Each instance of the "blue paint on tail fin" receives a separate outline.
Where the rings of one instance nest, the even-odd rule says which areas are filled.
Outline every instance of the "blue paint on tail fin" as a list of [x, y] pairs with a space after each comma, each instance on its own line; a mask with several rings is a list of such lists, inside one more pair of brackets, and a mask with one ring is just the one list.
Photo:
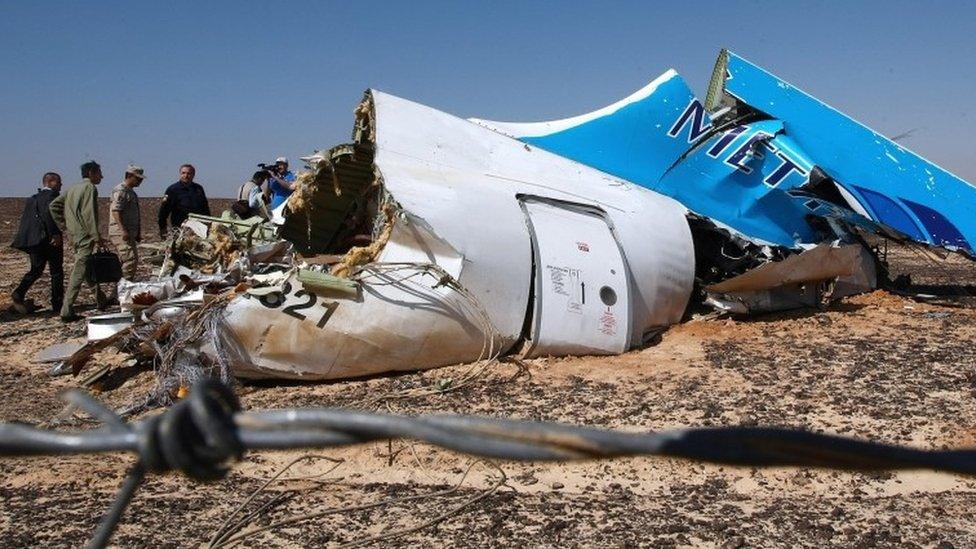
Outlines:
[[[976, 238], [976, 217], [972, 213], [976, 203], [976, 187], [795, 87], [731, 52], [722, 52], [718, 65], [725, 67], [724, 73], [717, 71], [725, 94], [771, 117], [784, 121], [789, 135], [817, 165], [839, 183], [849, 189], [856, 186], [867, 199], [865, 190], [885, 197], [899, 209], [905, 204], [924, 226], [924, 233], [912, 219], [910, 227], [906, 222], [907, 212], [898, 213], [885, 207], [888, 219], [882, 217], [876, 220], [891, 225], [917, 240], [939, 246], [957, 247], [972, 252], [971, 242]], [[714, 103], [711, 96], [707, 104]], [[718, 88], [713, 81], [712, 89]]]
[[[675, 198], [692, 211], [720, 223], [754, 240], [793, 248], [835, 237], [840, 225], [972, 252], [971, 242], [976, 242], [976, 190], [973, 186], [740, 57], [723, 50], [716, 65], [706, 102], [700, 102], [677, 74], [670, 71], [630, 97], [592, 113], [568, 119], [536, 123], [474, 121], [541, 148]], [[841, 190], [821, 197], [809, 182], [815, 166]], [[811, 216], [832, 219], [836, 224], [811, 223]]]

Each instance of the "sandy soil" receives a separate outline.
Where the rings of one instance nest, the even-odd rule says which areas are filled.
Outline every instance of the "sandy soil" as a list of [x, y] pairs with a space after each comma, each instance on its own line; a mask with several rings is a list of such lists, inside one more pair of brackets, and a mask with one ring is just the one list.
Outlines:
[[[634, 430], [654, 430], [687, 426], [749, 424], [795, 426], [929, 448], [976, 446], [976, 299], [947, 297], [932, 305], [880, 291], [844, 300], [825, 311], [810, 310], [745, 319], [697, 319], [668, 330], [657, 345], [616, 357], [531, 360], [496, 364], [467, 388], [426, 397], [386, 399], [380, 409], [409, 414], [447, 412], [557, 421]], [[733, 468], [648, 458], [565, 464], [497, 463], [507, 476], [506, 486], [437, 525], [387, 542], [399, 546], [680, 546], [727, 547], [859, 546], [976, 547], [976, 479], [924, 472], [861, 474], [805, 469]], [[314, 546], [354, 541], [389, 530], [415, 526], [480, 494], [495, 479], [492, 468], [477, 464], [458, 492], [436, 496], [460, 479], [471, 459], [431, 447], [398, 441], [317, 453], [344, 461], [333, 471], [313, 479], [287, 481], [259, 497], [251, 509], [278, 496], [283, 499], [252, 525], [334, 508], [418, 495], [373, 509], [328, 515], [253, 536], [247, 546]], [[0, 545], [78, 546], [88, 539], [111, 500], [131, 457], [107, 456], [0, 460]], [[174, 475], [152, 476], [138, 493], [115, 539], [120, 546], [179, 546], [203, 544], [233, 510], [264, 480], [304, 452], [251, 453], [222, 481], [201, 485]], [[24, 318], [0, 312], [0, 420], [45, 423], [60, 412], [57, 392], [78, 384], [76, 379], [47, 377], [43, 366], [30, 363], [36, 350], [84, 334], [82, 325], [65, 327], [47, 314]], [[468, 368], [462, 366], [336, 383], [302, 384], [251, 383], [238, 387], [244, 406], [251, 409], [302, 406], [355, 406], [371, 398], [459, 379]], [[918, 289], [973, 293], [976, 267], [961, 261], [938, 262], [907, 252], [891, 253], [896, 272], [911, 272]], [[104, 383], [100, 397], [113, 406], [128, 404], [146, 391], [152, 373], [124, 370]], [[6, 299], [27, 266], [23, 253], [3, 248], [0, 299]], [[7, 242], [19, 216], [19, 202], [0, 200], [0, 237]], [[335, 464], [317, 459], [297, 465], [287, 477], [322, 475]], [[43, 303], [48, 288], [41, 282], [32, 294]]]

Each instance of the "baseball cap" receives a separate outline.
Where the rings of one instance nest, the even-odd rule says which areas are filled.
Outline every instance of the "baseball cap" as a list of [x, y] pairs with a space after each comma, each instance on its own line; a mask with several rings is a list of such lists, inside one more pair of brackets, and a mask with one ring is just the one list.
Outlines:
[[137, 177], [141, 180], [145, 178], [144, 172], [143, 168], [135, 165], [129, 164], [126, 169], [126, 173], [129, 173]]
[[277, 158], [276, 157], [275, 163], [282, 163], [287, 164], [289, 163], [287, 158], [282, 156]]

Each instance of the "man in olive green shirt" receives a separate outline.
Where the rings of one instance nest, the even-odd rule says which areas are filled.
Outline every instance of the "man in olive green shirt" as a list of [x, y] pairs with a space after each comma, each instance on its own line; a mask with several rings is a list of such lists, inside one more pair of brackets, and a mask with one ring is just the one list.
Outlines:
[[65, 229], [69, 236], [75, 253], [75, 260], [67, 290], [60, 314], [62, 322], [71, 322], [83, 319], [75, 313], [74, 305], [83, 283], [86, 282], [91, 256], [96, 246], [106, 246], [107, 242], [100, 236], [98, 224], [98, 194], [96, 186], [103, 179], [100, 167], [96, 162], [92, 161], [81, 165], [82, 181], [69, 188], [67, 192], [50, 203], [50, 211], [57, 224]]
[[110, 216], [108, 234], [120, 257], [123, 269], [123, 276], [129, 281], [135, 280], [137, 272], [138, 260], [138, 244], [141, 240], [141, 227], [139, 199], [134, 190], [142, 183], [144, 176], [144, 171], [141, 167], [130, 165], [126, 170], [123, 182], [113, 189], [110, 208]]

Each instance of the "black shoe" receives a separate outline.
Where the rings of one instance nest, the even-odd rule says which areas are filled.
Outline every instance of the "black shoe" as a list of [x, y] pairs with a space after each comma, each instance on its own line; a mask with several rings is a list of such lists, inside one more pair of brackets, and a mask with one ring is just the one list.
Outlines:
[[12, 299], [12, 307], [17, 313], [22, 315], [26, 315], [30, 312], [29, 308], [25, 302], [20, 298], [13, 296]]
[[68, 316], [63, 316], [65, 315], [60, 316], [60, 320], [64, 323], [71, 323], [76, 322], [80, 320], [84, 320], [85, 317], [77, 314], [73, 314]]
[[107, 296], [103, 294], [96, 296], [96, 309], [99, 311], [104, 311], [109, 309], [115, 305], [119, 303], [117, 298], [112, 296]]

